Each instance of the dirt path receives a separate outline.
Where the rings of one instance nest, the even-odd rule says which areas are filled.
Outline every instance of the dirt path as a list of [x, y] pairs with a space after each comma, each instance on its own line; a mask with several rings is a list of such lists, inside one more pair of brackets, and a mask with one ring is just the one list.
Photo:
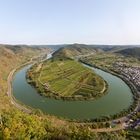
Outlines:
[[93, 129], [89, 129], [93, 132], [110, 132], [117, 131], [125, 129], [126, 128], [122, 125], [118, 126], [114, 128], [105, 128]]
[[43, 63], [40, 63], [36, 69], [36, 72], [39, 72], [42, 67]]

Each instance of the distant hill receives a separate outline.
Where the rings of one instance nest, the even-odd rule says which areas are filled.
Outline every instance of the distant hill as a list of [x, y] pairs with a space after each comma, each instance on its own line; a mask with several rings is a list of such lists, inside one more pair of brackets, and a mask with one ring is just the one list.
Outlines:
[[128, 48], [131, 48], [140, 47], [140, 45], [103, 45], [93, 44], [89, 45], [88, 43], [88, 45], [84, 44], [80, 44], [74, 43], [76, 44], [65, 44], [51, 45], [31, 45], [31, 47], [38, 47], [51, 48], [56, 51], [57, 50], [61, 48], [66, 48], [64, 47], [68, 48], [66, 47], [72, 47], [74, 45], [79, 46], [77, 45], [85, 47], [98, 49], [109, 52], [113, 52], [121, 50]]
[[133, 48], [140, 47], [140, 45], [89, 45], [92, 47], [102, 49], [104, 51], [110, 52], [114, 52], [118, 51], [129, 48]]
[[116, 53], [119, 53], [126, 56], [137, 57], [135, 58], [140, 58], [140, 48], [136, 47], [135, 48], [131, 48], [120, 50], [121, 51], [116, 51]]
[[47, 48], [39, 47], [33, 48], [33, 47], [26, 45], [12, 45], [0, 44], [0, 50], [3, 50], [1, 49], [5, 50], [6, 50], [6, 49], [11, 51], [16, 54], [21, 53], [28, 51], [28, 53], [29, 53], [34, 50], [37, 51], [37, 50], [40, 51], [44, 49], [45, 51], [46, 49]]
[[102, 52], [102, 50], [97, 48], [89, 47], [88, 45], [80, 44], [71, 44], [73, 45], [68, 45], [65, 47], [58, 49], [53, 55], [54, 57], [58, 56], [56, 57], [67, 57], [72, 58], [78, 56], [90, 54], [92, 53], [93, 54], [98, 52]]
[[4, 79], [6, 80], [8, 72], [15, 67], [20, 64], [28, 61], [32, 57], [41, 53], [42, 52], [49, 50], [45, 48], [34, 48], [24, 45], [6, 45], [0, 44], [0, 87], [1, 85], [1, 80]]
[[56, 51], [57, 50], [68, 45], [63, 44], [60, 44], [58, 45], [29, 45], [32, 47], [37, 48], [41, 48], [39, 47], [44, 48], [50, 48]]

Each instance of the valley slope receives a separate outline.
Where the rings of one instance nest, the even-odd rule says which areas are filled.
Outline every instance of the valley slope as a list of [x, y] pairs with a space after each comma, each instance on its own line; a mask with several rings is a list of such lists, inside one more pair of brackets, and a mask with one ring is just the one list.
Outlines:
[[118, 51], [115, 52], [118, 53], [119, 53], [125, 56], [129, 56], [127, 57], [131, 56], [130, 57], [140, 58], [140, 48], [136, 47], [134, 48], [129, 48]]
[[40, 93], [41, 94], [50, 97], [54, 97], [58, 99], [61, 98], [67, 100], [76, 100], [80, 99], [81, 100], [94, 99], [102, 96], [106, 93], [107, 89], [107, 84], [101, 77], [97, 75], [91, 70], [80, 63], [72, 59], [80, 55], [81, 56], [86, 55], [90, 53], [94, 54], [98, 50], [91, 48], [89, 48], [81, 46], [82, 47], [76, 45], [69, 47], [60, 49], [54, 53], [52, 58], [51, 59], [44, 62], [42, 62], [33, 66], [28, 72], [27, 76], [28, 78], [28, 82], [30, 83], [37, 88]]
[[[34, 49], [28, 46], [21, 47], [23, 46], [21, 45], [16, 46], [10, 45], [0, 45], [0, 139], [18, 139], [49, 139], [47, 140], [56, 139], [61, 139], [65, 140], [70, 139], [84, 139], [93, 140], [91, 139], [108, 140], [108, 139], [112, 140], [116, 139], [117, 140], [128, 139], [126, 140], [133, 139], [140, 139], [140, 128], [139, 128], [132, 130], [130, 129], [126, 130], [122, 130], [111, 132], [110, 131], [110, 126], [111, 126], [110, 122], [96, 122], [84, 124], [76, 123], [70, 121], [70, 122], [58, 117], [47, 115], [49, 114], [44, 114], [39, 110], [33, 110], [31, 114], [28, 114], [24, 113], [16, 108], [15, 106], [11, 104], [10, 100], [7, 95], [7, 77], [11, 70], [24, 63], [29, 61], [31, 57], [36, 56], [37, 56], [45, 51], [46, 51], [47, 53], [48, 49], [47, 50], [43, 48], [34, 48]], [[108, 54], [105, 54], [105, 56], [102, 60], [106, 61], [106, 62], [111, 59], [110, 57], [106, 59], [105, 59]], [[103, 133], [97, 133], [96, 129], [97, 130], [100, 129], [100, 127], [102, 131], [106, 131]], [[136, 60], [135, 64], [140, 63], [138, 62], [140, 61]], [[108, 65], [110, 65], [111, 61], [110, 60]], [[93, 56], [95, 58], [95, 52]], [[136, 119], [136, 116], [134, 116], [134, 119]], [[102, 129], [103, 125], [105, 127]], [[75, 56], [75, 54], [71, 56]], [[131, 64], [134, 62], [130, 62]], [[116, 58], [120, 59], [119, 57]], [[127, 63], [127, 58], [126, 61]]]

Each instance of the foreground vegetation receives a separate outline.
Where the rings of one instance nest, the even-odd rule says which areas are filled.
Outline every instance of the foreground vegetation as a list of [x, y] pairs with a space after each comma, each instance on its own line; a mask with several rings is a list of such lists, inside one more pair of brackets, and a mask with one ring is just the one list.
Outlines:
[[38, 140], [43, 140], [50, 139], [55, 140], [53, 139], [67, 140], [71, 139], [78, 140], [89, 140], [96, 139], [103, 140], [114, 139], [119, 140], [126, 138], [126, 133], [122, 131], [119, 132], [97, 133], [93, 131], [90, 131], [89, 127], [80, 125], [81, 126], [76, 125], [73, 123], [65, 123], [57, 120], [57, 118], [55, 118], [48, 116], [46, 117], [42, 114], [37, 113], [29, 115], [15, 110], [10, 110], [13, 112], [3, 112], [2, 116], [1, 114], [2, 120], [0, 126], [0, 139], [8, 139], [6, 140], [13, 139], [18, 139], [16, 140], [24, 139], [31, 140], [29, 139]]

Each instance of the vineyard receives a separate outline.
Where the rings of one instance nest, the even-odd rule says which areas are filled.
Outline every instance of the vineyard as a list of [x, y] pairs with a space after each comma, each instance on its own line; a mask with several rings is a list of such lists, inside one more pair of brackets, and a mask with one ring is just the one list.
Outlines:
[[42, 67], [39, 72], [37, 71], [38, 67], [40, 64], [34, 66], [28, 72], [28, 76], [30, 80], [30, 82], [38, 88], [38, 90], [45, 95], [49, 96], [53, 96], [53, 95], [67, 99], [70, 98], [74, 98], [78, 99], [85, 98], [83, 99], [100, 97], [104, 92], [106, 85], [105, 81], [91, 70], [80, 63], [73, 60], [68, 59], [64, 60], [54, 59], [56, 60], [49, 60], [43, 63]]

